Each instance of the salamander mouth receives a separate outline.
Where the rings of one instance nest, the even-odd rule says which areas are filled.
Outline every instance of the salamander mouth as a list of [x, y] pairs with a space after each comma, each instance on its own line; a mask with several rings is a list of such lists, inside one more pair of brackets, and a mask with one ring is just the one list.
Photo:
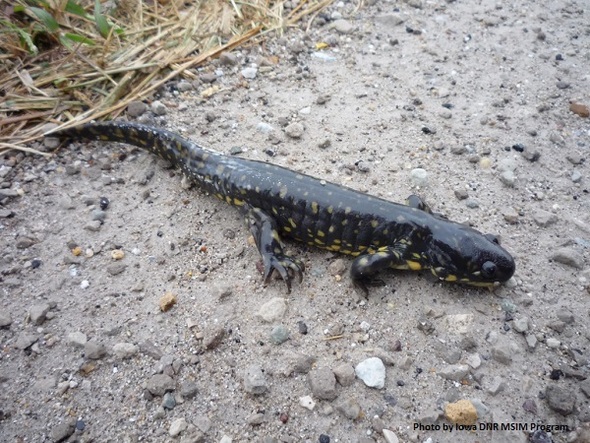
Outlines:
[[497, 287], [501, 285], [501, 281], [487, 281], [481, 279], [481, 273], [478, 271], [472, 274], [472, 276], [464, 276], [460, 277], [456, 275], [449, 272], [446, 268], [440, 267], [431, 267], [431, 272], [438, 280], [443, 281], [450, 282], [454, 282], [475, 287], [484, 287], [493, 288]]

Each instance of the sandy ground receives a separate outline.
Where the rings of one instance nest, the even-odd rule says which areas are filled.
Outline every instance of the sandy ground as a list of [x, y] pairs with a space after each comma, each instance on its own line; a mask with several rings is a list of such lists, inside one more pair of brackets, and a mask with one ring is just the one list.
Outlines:
[[[590, 106], [590, 31], [587, 1], [456, 2], [411, 0], [406, 2], [376, 1], [357, 9], [357, 3], [342, 1], [317, 18], [308, 32], [295, 28], [258, 46], [243, 48], [198, 72], [204, 82], [170, 84], [137, 120], [170, 129], [219, 151], [272, 162], [399, 202], [416, 192], [447, 217], [499, 236], [518, 264], [510, 283], [492, 292], [436, 282], [416, 272], [384, 273], [385, 286], [373, 288], [367, 301], [352, 288], [348, 275], [350, 259], [289, 242], [288, 250], [306, 263], [305, 279], [288, 295], [281, 280], [262, 287], [257, 252], [237, 211], [185, 184], [180, 174], [141, 150], [111, 144], [77, 143], [61, 147], [50, 160], [15, 153], [0, 159], [0, 288], [2, 299], [0, 339], [0, 441], [9, 442], [79, 441], [84, 442], [384, 442], [527, 442], [588, 442], [585, 426], [590, 421], [588, 371], [588, 297], [590, 228], [588, 182], [589, 119], [571, 102]], [[379, 357], [387, 367], [384, 388], [371, 388], [349, 371], [369, 357]], [[469, 422], [476, 407], [476, 430], [458, 430], [451, 410], [457, 404]], [[168, 312], [160, 312], [160, 299], [169, 292], [177, 302]], [[281, 299], [286, 312], [272, 312], [267, 303]], [[316, 403], [312, 410], [299, 404], [306, 395]], [[290, 337], [279, 345], [274, 341], [286, 331]]]

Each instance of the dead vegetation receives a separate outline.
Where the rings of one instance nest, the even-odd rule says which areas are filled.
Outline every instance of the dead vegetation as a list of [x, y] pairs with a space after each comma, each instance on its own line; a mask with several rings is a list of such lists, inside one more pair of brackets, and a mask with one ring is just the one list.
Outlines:
[[301, 0], [288, 10], [283, 1], [263, 0], [117, 0], [111, 0], [101, 3], [97, 0], [0, 0], [0, 152], [10, 149], [25, 149], [23, 145], [42, 136], [47, 122], [72, 125], [103, 118], [117, 118], [131, 101], [148, 99], [155, 90], [171, 79], [181, 77], [191, 80], [197, 79], [194, 69], [223, 52], [262, 38], [270, 31], [279, 31], [305, 20], [310, 21], [334, 0]]

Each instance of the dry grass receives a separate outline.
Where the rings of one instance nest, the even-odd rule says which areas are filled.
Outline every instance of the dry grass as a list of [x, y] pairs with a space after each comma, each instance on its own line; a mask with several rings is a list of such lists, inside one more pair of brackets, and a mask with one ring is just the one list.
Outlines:
[[[255, 38], [260, 39], [270, 30], [281, 30], [306, 18], [310, 20], [335, 0], [301, 0], [296, 8], [286, 13], [282, 1], [260, 0], [118, 0], [116, 9], [105, 14], [110, 22], [110, 31], [101, 36], [95, 21], [94, 0], [77, 0], [88, 14], [85, 18], [65, 11], [67, 0], [46, 0], [46, 8], [59, 24], [59, 30], [51, 32], [36, 32], [40, 21], [30, 15], [13, 13], [11, 1], [0, 0], [0, 17], [33, 36], [41, 50], [35, 55], [28, 54], [21, 35], [0, 24], [0, 153], [8, 149], [22, 149], [23, 145], [42, 136], [44, 125], [49, 122], [72, 125], [102, 118], [117, 118], [131, 101], [147, 99], [161, 85], [175, 77], [196, 78], [191, 69], [203, 64], [223, 52], [245, 44]], [[67, 33], [94, 40], [95, 46], [78, 43], [69, 47], [59, 40]]]

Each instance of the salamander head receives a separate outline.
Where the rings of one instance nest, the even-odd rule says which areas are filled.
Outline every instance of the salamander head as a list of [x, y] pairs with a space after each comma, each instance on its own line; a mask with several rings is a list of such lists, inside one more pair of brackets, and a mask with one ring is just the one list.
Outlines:
[[441, 280], [450, 281], [476, 286], [494, 286], [507, 281], [515, 272], [515, 263], [513, 258], [505, 249], [501, 247], [497, 238], [491, 234], [486, 235], [466, 226], [454, 224], [450, 227], [434, 232], [431, 240], [429, 256], [432, 273]]

